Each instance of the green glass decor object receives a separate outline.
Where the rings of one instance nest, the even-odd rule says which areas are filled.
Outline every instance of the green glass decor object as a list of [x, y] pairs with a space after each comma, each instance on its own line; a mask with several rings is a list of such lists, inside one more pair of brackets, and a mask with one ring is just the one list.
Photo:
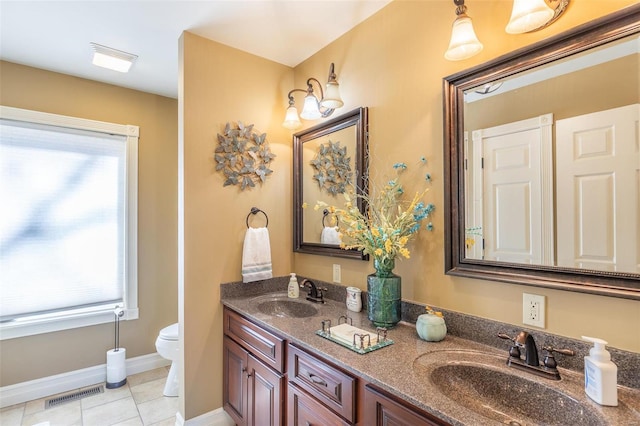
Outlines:
[[392, 273], [395, 263], [393, 259], [383, 258], [382, 260], [374, 259], [374, 266], [376, 272], [367, 276], [368, 306], [368, 318], [375, 326], [380, 327], [392, 328], [397, 325], [401, 318], [401, 277]]

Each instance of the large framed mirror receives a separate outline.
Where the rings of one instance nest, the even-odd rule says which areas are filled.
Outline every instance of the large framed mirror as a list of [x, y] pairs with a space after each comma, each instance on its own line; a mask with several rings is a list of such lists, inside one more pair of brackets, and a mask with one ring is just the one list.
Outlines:
[[445, 187], [445, 269], [446, 274], [636, 299], [640, 297], [640, 4], [628, 8], [444, 79]]
[[[322, 201], [330, 205], [343, 205], [345, 191], [352, 190], [360, 194], [365, 194], [368, 188], [368, 108], [362, 107], [313, 127], [294, 134], [293, 139], [293, 184], [294, 252], [360, 259], [368, 259], [357, 249], [346, 250], [340, 248], [340, 236], [337, 229], [339, 219], [326, 209], [315, 209], [317, 202]], [[364, 212], [363, 202], [359, 197], [357, 201], [359, 209]]]

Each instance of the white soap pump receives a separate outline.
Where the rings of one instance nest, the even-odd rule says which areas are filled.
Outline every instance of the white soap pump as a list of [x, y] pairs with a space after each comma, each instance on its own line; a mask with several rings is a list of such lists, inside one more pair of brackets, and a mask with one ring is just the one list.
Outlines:
[[582, 339], [593, 343], [594, 347], [590, 349], [589, 356], [584, 356], [585, 370], [585, 391], [588, 396], [600, 405], [611, 406], [618, 406], [617, 393], [617, 367], [611, 360], [610, 354], [605, 348], [607, 342], [602, 339], [582, 336]]
[[298, 298], [299, 296], [299, 287], [297, 279], [295, 273], [290, 273], [290, 278], [288, 286], [288, 297], [291, 298]]

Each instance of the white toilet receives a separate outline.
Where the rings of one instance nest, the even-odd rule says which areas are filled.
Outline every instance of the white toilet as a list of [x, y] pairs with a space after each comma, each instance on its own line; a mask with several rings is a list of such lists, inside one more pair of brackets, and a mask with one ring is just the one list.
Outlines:
[[172, 362], [163, 393], [164, 396], [173, 397], [177, 397], [179, 388], [178, 375], [179, 348], [178, 335], [178, 322], [161, 329], [155, 344], [157, 351], [162, 357], [171, 361]]

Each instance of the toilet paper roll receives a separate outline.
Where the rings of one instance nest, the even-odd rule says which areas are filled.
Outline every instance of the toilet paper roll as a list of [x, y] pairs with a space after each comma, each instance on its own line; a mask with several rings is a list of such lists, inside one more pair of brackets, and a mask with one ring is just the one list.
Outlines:
[[107, 351], [107, 388], [113, 388], [121, 386], [126, 383], [126, 348], [118, 348]]

